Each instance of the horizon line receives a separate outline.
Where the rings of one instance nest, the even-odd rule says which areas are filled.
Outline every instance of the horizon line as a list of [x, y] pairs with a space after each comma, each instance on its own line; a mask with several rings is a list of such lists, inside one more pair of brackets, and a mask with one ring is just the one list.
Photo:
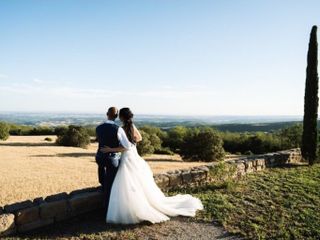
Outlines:
[[[135, 115], [156, 116], [173, 116], [190, 117], [194, 116], [195, 117], [226, 117], [224, 116], [233, 117], [303, 117], [303, 115], [291, 114], [278, 115], [274, 114], [255, 114], [257, 115], [251, 114], [242, 114], [244, 115], [238, 114], [173, 114], [153, 113], [135, 113]], [[18, 113], [27, 114], [75, 114], [94, 114], [98, 115], [100, 114], [104, 114], [107, 112], [93, 112], [87, 111], [89, 112], [83, 111], [1, 111], [0, 109], [0, 114], [10, 114], [10, 113], [14, 114]]]

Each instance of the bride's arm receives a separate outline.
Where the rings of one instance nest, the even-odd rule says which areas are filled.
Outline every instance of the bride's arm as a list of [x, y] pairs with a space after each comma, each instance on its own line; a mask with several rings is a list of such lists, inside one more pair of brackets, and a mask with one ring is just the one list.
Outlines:
[[125, 132], [122, 127], [119, 127], [118, 131], [118, 135], [117, 136], [121, 146], [116, 148], [111, 148], [107, 146], [106, 146], [102, 148], [101, 147], [101, 151], [105, 153], [116, 152], [122, 152], [131, 148], [133, 145], [128, 139]]
[[142, 141], [142, 137], [139, 131], [136, 127], [137, 126], [133, 125], [133, 129], [134, 137], [135, 142], [137, 143], [141, 141]]

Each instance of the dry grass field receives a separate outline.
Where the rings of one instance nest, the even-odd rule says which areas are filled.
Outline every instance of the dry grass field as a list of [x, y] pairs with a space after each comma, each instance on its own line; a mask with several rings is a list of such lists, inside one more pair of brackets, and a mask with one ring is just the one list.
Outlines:
[[[60, 192], [69, 192], [76, 189], [95, 186], [99, 185], [97, 179], [97, 168], [94, 157], [97, 146], [97, 144], [92, 144], [86, 149], [56, 146], [54, 143], [55, 136], [47, 136], [53, 139], [53, 143], [44, 141], [46, 136], [11, 136], [6, 142], [0, 142], [0, 206], [28, 199], [45, 196]], [[173, 156], [153, 155], [144, 158], [148, 161], [154, 173], [160, 173], [170, 170], [188, 168], [194, 166], [204, 165], [200, 162], [190, 163], [183, 162], [179, 156]]]

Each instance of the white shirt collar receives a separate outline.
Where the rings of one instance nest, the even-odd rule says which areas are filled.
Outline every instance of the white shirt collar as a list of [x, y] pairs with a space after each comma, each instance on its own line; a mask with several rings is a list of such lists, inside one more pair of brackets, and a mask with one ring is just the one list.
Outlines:
[[111, 124], [115, 124], [115, 122], [111, 120], [106, 120], [105, 123]]

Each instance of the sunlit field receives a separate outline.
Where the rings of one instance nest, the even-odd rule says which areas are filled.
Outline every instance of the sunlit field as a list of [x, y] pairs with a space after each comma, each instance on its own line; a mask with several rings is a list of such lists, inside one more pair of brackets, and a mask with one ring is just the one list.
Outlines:
[[[55, 136], [11, 136], [6, 142], [0, 142], [0, 206], [7, 204], [49, 195], [61, 192], [69, 192], [78, 189], [88, 187], [94, 187], [99, 185], [97, 178], [97, 167], [94, 157], [97, 146], [96, 143], [90, 145], [87, 149], [56, 146], [54, 142]], [[163, 155], [152, 155], [145, 157], [155, 174], [165, 172], [169, 170], [188, 168], [193, 166], [204, 165], [200, 162], [188, 163], [183, 162], [178, 155], [171, 156]], [[49, 137], [54, 141], [48, 142], [43, 139]]]

